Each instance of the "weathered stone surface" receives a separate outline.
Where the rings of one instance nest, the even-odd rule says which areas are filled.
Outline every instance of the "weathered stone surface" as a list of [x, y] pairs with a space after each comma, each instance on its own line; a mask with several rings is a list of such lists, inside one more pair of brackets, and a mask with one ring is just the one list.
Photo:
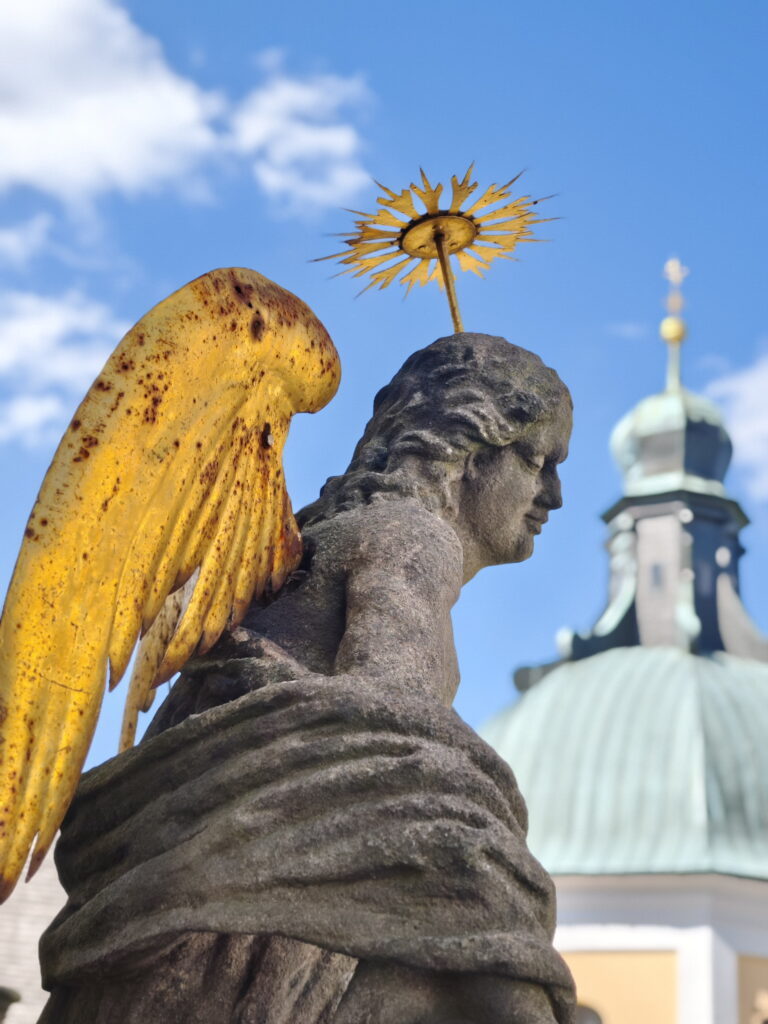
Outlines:
[[56, 858], [70, 901], [42, 941], [45, 981], [54, 990], [45, 1024], [166, 1023], [169, 1019], [272, 1024], [424, 1024], [571, 1021], [572, 993], [568, 970], [551, 946], [554, 910], [552, 883], [525, 847], [525, 808], [508, 767], [449, 709], [459, 681], [449, 615], [462, 584], [484, 565], [527, 558], [548, 511], [560, 505], [556, 465], [564, 457], [571, 418], [567, 391], [537, 358], [497, 338], [465, 334], [442, 340], [414, 355], [382, 394], [346, 475], [330, 480], [320, 500], [302, 513], [306, 556], [300, 571], [272, 605], [253, 608], [245, 623], [181, 677], [141, 746], [86, 775], [63, 831]]
[[130, 972], [98, 974], [73, 990], [57, 985], [39, 1024], [58, 1024], [62, 1021], [107, 1021], [129, 1024], [162, 1021], [166, 1024], [210, 1024], [217, 1021], [236, 1021], [240, 1024], [300, 1024], [305, 1021], [331, 1021], [358, 963], [348, 956], [279, 936], [257, 936], [206, 932], [188, 933], [143, 960], [136, 956]]

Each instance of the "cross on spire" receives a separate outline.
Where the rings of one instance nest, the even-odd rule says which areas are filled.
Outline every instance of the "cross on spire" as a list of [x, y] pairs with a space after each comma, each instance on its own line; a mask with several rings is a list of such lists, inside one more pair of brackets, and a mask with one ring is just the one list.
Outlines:
[[682, 295], [680, 290], [685, 279], [689, 273], [689, 269], [683, 265], [677, 257], [667, 260], [664, 266], [664, 276], [671, 284], [667, 299], [667, 310], [671, 315], [679, 314], [682, 310], [684, 303]]
[[689, 273], [689, 268], [685, 267], [677, 257], [667, 260], [664, 266], [664, 276], [675, 288], [679, 289]]

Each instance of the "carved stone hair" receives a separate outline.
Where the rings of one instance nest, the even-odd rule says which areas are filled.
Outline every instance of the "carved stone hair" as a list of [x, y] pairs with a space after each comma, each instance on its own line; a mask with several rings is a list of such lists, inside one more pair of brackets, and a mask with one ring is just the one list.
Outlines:
[[328, 479], [317, 501], [305, 507], [296, 517], [302, 527], [381, 497], [414, 497], [431, 510], [439, 512], [445, 505], [446, 478], [454, 479], [472, 452], [482, 448], [504, 447], [518, 440], [529, 424], [552, 415], [558, 407], [571, 402], [568, 390], [553, 370], [545, 366], [538, 356], [499, 337], [466, 333], [444, 337], [411, 355], [391, 382], [376, 394], [373, 413], [345, 474]]

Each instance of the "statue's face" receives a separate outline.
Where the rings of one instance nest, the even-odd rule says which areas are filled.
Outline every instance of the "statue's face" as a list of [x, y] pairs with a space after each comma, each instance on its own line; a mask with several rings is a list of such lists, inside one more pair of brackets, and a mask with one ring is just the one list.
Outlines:
[[564, 401], [553, 414], [530, 425], [520, 440], [508, 446], [479, 453], [471, 459], [465, 474], [461, 511], [465, 534], [473, 540], [475, 566], [468, 567], [472, 573], [482, 566], [522, 561], [532, 555], [535, 535], [539, 534], [551, 510], [561, 507], [562, 503], [558, 466], [566, 458], [572, 423], [571, 406]]

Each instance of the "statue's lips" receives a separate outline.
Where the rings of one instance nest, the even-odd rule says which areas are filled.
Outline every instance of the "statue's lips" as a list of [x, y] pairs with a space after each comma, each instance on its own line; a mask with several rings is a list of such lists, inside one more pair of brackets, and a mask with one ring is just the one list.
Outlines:
[[537, 516], [533, 514], [529, 514], [524, 517], [528, 522], [530, 527], [534, 533], [538, 534], [541, 532], [543, 524], [547, 521], [549, 515]]

